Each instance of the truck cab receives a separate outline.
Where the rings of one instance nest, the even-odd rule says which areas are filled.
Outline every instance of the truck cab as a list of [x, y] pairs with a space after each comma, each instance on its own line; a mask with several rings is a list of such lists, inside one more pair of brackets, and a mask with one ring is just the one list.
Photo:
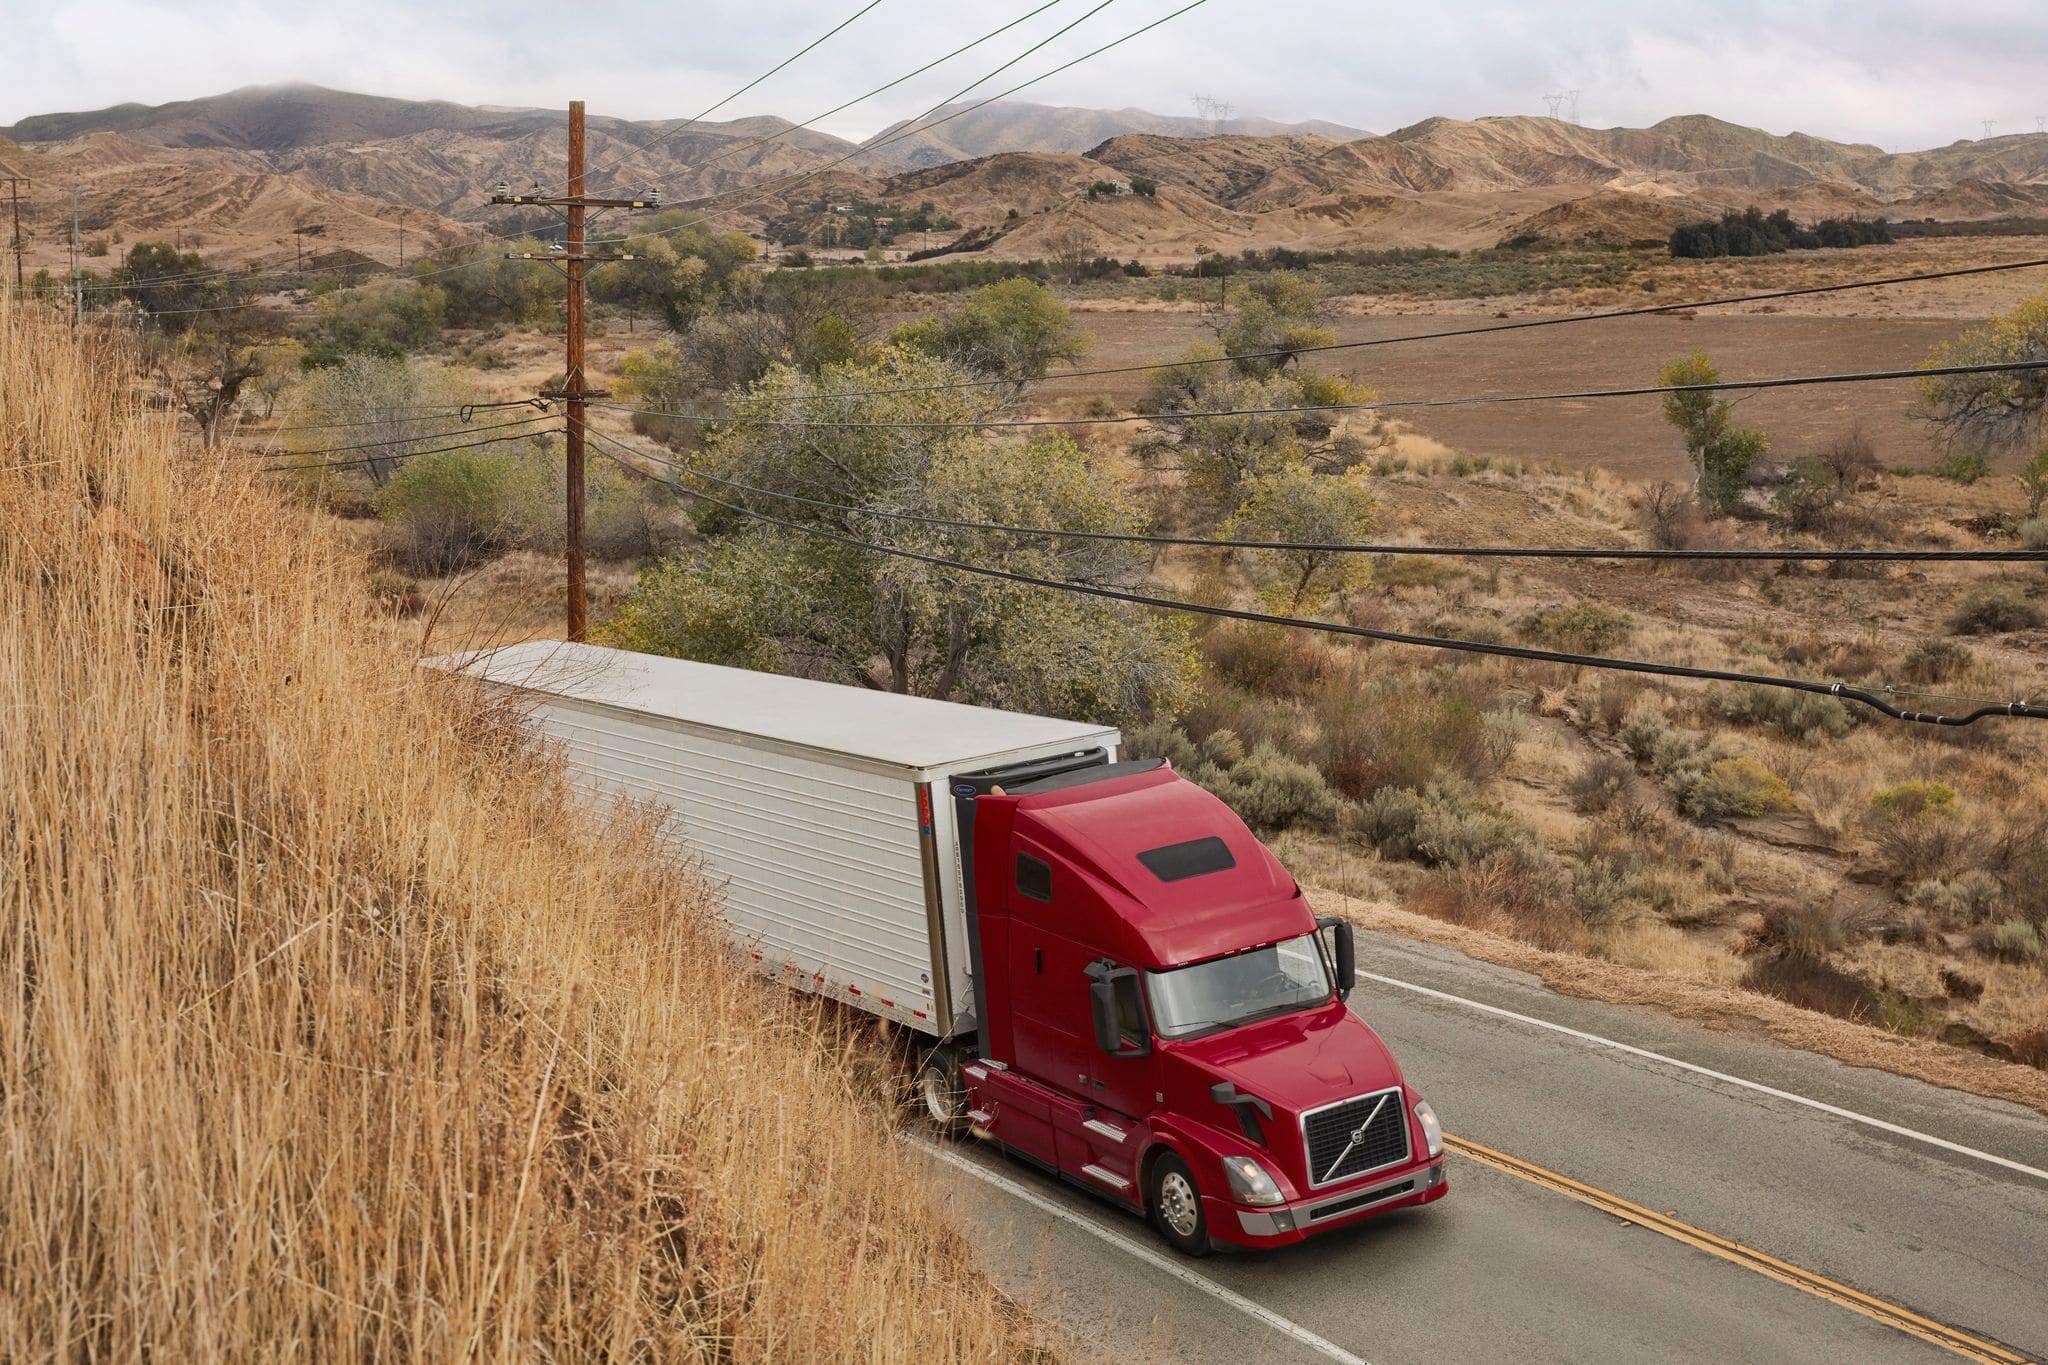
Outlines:
[[1223, 802], [1161, 763], [1098, 763], [1069, 770], [986, 774], [957, 785], [967, 875], [980, 1033], [959, 1067], [962, 1118], [975, 1135], [1148, 1216], [1175, 1247], [1198, 1256], [1217, 1244], [1268, 1248], [1447, 1193], [1438, 1123], [1376, 1034], [1346, 1003], [1354, 972], [1350, 925], [1316, 919], [1296, 882]]

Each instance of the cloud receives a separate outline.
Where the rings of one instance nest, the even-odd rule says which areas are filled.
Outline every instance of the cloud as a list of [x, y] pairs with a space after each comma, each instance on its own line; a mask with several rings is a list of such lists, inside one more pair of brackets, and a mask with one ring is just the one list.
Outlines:
[[[1445, 1], [1422, 10], [1349, 0], [1209, 0], [1200, 10], [1019, 96], [1049, 102], [1187, 113], [1197, 93], [1231, 101], [1241, 113], [1288, 119], [1320, 118], [1385, 131], [1427, 117], [1542, 112], [1545, 92], [1578, 89], [1584, 122], [1641, 125], [1678, 113], [1710, 113], [1735, 122], [1892, 146], [1936, 145], [1980, 133], [1980, 119], [1997, 119], [2001, 131], [2030, 131], [2047, 108], [2038, 63], [2048, 46], [2048, 8], [2033, 0], [1964, 0], [1935, 7], [1895, 0], [1722, 0], [1709, 26], [1692, 10], [1593, 0], [1567, 6]], [[478, 103], [552, 106], [582, 96], [596, 112], [648, 119], [688, 116], [741, 85], [854, 12], [859, 0], [703, 0], [686, 8], [661, 0], [621, 0], [582, 6], [526, 0], [434, 4], [363, 0], [340, 7], [280, 6], [243, 0], [58, 0], [37, 10], [16, 4], [0, 59], [0, 123], [41, 112], [199, 97], [244, 85], [300, 80], [368, 93]], [[1002, 10], [885, 0], [842, 34], [719, 114], [807, 118], [1031, 9], [1038, 0], [1011, 0]], [[828, 131], [858, 136], [920, 111], [1084, 12], [1095, 0], [1065, 0], [1056, 8], [937, 70], [829, 122]], [[1065, 37], [991, 81], [975, 97], [1000, 90], [1174, 10], [1183, 0], [1118, 0]]]

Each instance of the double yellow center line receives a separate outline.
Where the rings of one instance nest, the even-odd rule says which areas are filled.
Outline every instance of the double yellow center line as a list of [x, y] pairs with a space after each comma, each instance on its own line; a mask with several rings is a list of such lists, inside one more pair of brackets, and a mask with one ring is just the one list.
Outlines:
[[1620, 1218], [1846, 1308], [1984, 1365], [2029, 1365], [2029, 1358], [1779, 1259], [1583, 1183], [1467, 1139], [1446, 1135], [1445, 1147], [1469, 1159], [1555, 1191]]

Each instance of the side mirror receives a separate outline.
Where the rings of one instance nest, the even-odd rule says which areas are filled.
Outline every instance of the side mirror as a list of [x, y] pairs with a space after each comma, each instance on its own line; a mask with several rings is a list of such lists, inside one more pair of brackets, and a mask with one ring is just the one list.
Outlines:
[[1116, 1016], [1115, 986], [1108, 979], [1096, 979], [1090, 983], [1090, 991], [1093, 1022], [1096, 1043], [1102, 1052], [1113, 1055], [1120, 1050], [1120, 1033]]
[[1098, 1048], [1107, 1055], [1126, 1058], [1147, 1056], [1151, 1050], [1149, 1033], [1146, 1027], [1137, 971], [1128, 967], [1119, 967], [1105, 961], [1097, 961], [1088, 965], [1092, 1022]]
[[1322, 936], [1329, 960], [1333, 968], [1337, 995], [1341, 999], [1346, 999], [1355, 987], [1356, 976], [1354, 930], [1350, 922], [1334, 918], [1318, 919], [1318, 932]]

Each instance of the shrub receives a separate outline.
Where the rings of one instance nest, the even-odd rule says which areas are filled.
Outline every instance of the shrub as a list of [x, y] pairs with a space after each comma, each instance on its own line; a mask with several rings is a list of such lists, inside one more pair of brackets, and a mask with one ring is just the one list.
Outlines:
[[1552, 951], [1581, 952], [1587, 943], [1587, 930], [1569, 905], [1570, 888], [1554, 861], [1524, 852], [1500, 854], [1478, 863], [1419, 879], [1410, 889], [1406, 904], [1413, 912], [1471, 927], [1488, 927], [1500, 921], [1517, 937]]
[[2048, 945], [2035, 925], [2024, 919], [2011, 919], [1996, 926], [1991, 933], [1991, 951], [1996, 956], [2019, 963], [2030, 963], [2038, 961], [2048, 954]]
[[1765, 911], [1764, 934], [1766, 941], [1775, 943], [1782, 958], [1820, 964], [1851, 943], [1861, 927], [1853, 916], [1830, 904], [1813, 902], [1780, 904]]
[[2005, 898], [2004, 888], [1999, 879], [1981, 868], [1970, 868], [1947, 878], [1930, 878], [1915, 884], [1904, 898], [1910, 904], [1940, 917], [1951, 923], [1976, 924], [1988, 921], [2000, 908]]
[[1947, 624], [1951, 634], [1962, 635], [1996, 634], [2037, 627], [2043, 622], [2040, 609], [2024, 595], [2010, 588], [1990, 588], [1971, 593], [1949, 617]]
[[1640, 762], [1648, 762], [1659, 747], [1672, 733], [1673, 729], [1664, 711], [1653, 703], [1645, 701], [1637, 704], [1626, 712], [1617, 731], [1617, 737], [1629, 753]]
[[1244, 820], [1255, 829], [1272, 831], [1306, 825], [1328, 826], [1334, 815], [1337, 801], [1321, 774], [1313, 767], [1290, 758], [1268, 745], [1254, 751], [1231, 771], [1231, 803]]
[[1520, 733], [1515, 718], [1490, 704], [1497, 698], [1489, 675], [1468, 670], [1443, 670], [1420, 674], [1387, 674], [1361, 687], [1354, 673], [1337, 673], [1318, 683], [1306, 701], [1314, 728], [1299, 754], [1321, 768], [1337, 791], [1352, 797], [1387, 786], [1418, 789], [1447, 778], [1477, 783], [1495, 775], [1512, 756]]
[[1905, 820], [1926, 818], [1951, 819], [1960, 814], [1956, 791], [1949, 784], [1932, 781], [1907, 781], [1873, 795], [1869, 803], [1873, 814], [1893, 820]]
[[1698, 820], [1755, 816], [1792, 809], [1794, 804], [1790, 790], [1785, 781], [1755, 760], [1747, 757], [1726, 757], [1714, 762], [1702, 778], [1688, 787], [1682, 798], [1682, 807], [1687, 815]]
[[1900, 671], [1905, 681], [1920, 684], [1944, 684], [1967, 672], [1975, 660], [1968, 647], [1949, 640], [1929, 640], [1918, 645], [1905, 656]]
[[1879, 865], [1894, 885], [1909, 886], [1935, 879], [1944, 879], [1972, 863], [1980, 845], [1976, 833], [1962, 820], [1954, 789], [1940, 782], [1908, 782], [1874, 795], [1865, 827], [1871, 835]]
[[1977, 449], [1967, 449], [1952, 452], [1933, 468], [1932, 472], [1939, 477], [1964, 485], [1970, 485], [1988, 476], [1990, 469], [1987, 453]]
[[1832, 696], [1745, 684], [1731, 689], [1718, 689], [1710, 695], [1710, 704], [1722, 717], [1734, 723], [1773, 730], [1791, 740], [1811, 744], [1826, 738], [1839, 738], [1851, 732], [1858, 723], [1855, 714], [1844, 704]]
[[2048, 549], [2048, 516], [2036, 516], [2021, 522], [2017, 529], [2017, 536], [2025, 548], [2032, 550]]
[[1640, 877], [1638, 871], [1619, 860], [1604, 856], [1572, 864], [1569, 875], [1571, 909], [1588, 927], [1609, 927], [1625, 920], [1640, 889]]
[[1517, 632], [1526, 640], [1564, 651], [1593, 654], [1603, 653], [1626, 641], [1633, 632], [1633, 619], [1626, 613], [1590, 600], [1582, 600], [1545, 608], [1517, 622]]
[[403, 464], [376, 497], [377, 512], [395, 533], [390, 552], [395, 563], [407, 573], [440, 577], [457, 571], [476, 558], [501, 550], [513, 521], [513, 493], [517, 470], [509, 457], [463, 449], [418, 456]]
[[1122, 748], [1122, 757], [1133, 760], [1159, 758], [1167, 760], [1175, 770], [1186, 774], [1201, 762], [1200, 754], [1193, 742], [1178, 728], [1167, 722], [1155, 721], [1128, 734]]
[[1634, 767], [1623, 759], [1610, 755], [1602, 755], [1594, 758], [1566, 783], [1566, 792], [1574, 809], [1583, 815], [1607, 811], [1627, 797], [1636, 785], [1637, 777]]
[[1535, 832], [1507, 811], [1480, 798], [1463, 783], [1436, 783], [1421, 791], [1386, 787], [1346, 811], [1347, 832], [1391, 858], [1415, 861], [1434, 867], [1459, 867], [1514, 849], [1533, 850], [1541, 846]]

